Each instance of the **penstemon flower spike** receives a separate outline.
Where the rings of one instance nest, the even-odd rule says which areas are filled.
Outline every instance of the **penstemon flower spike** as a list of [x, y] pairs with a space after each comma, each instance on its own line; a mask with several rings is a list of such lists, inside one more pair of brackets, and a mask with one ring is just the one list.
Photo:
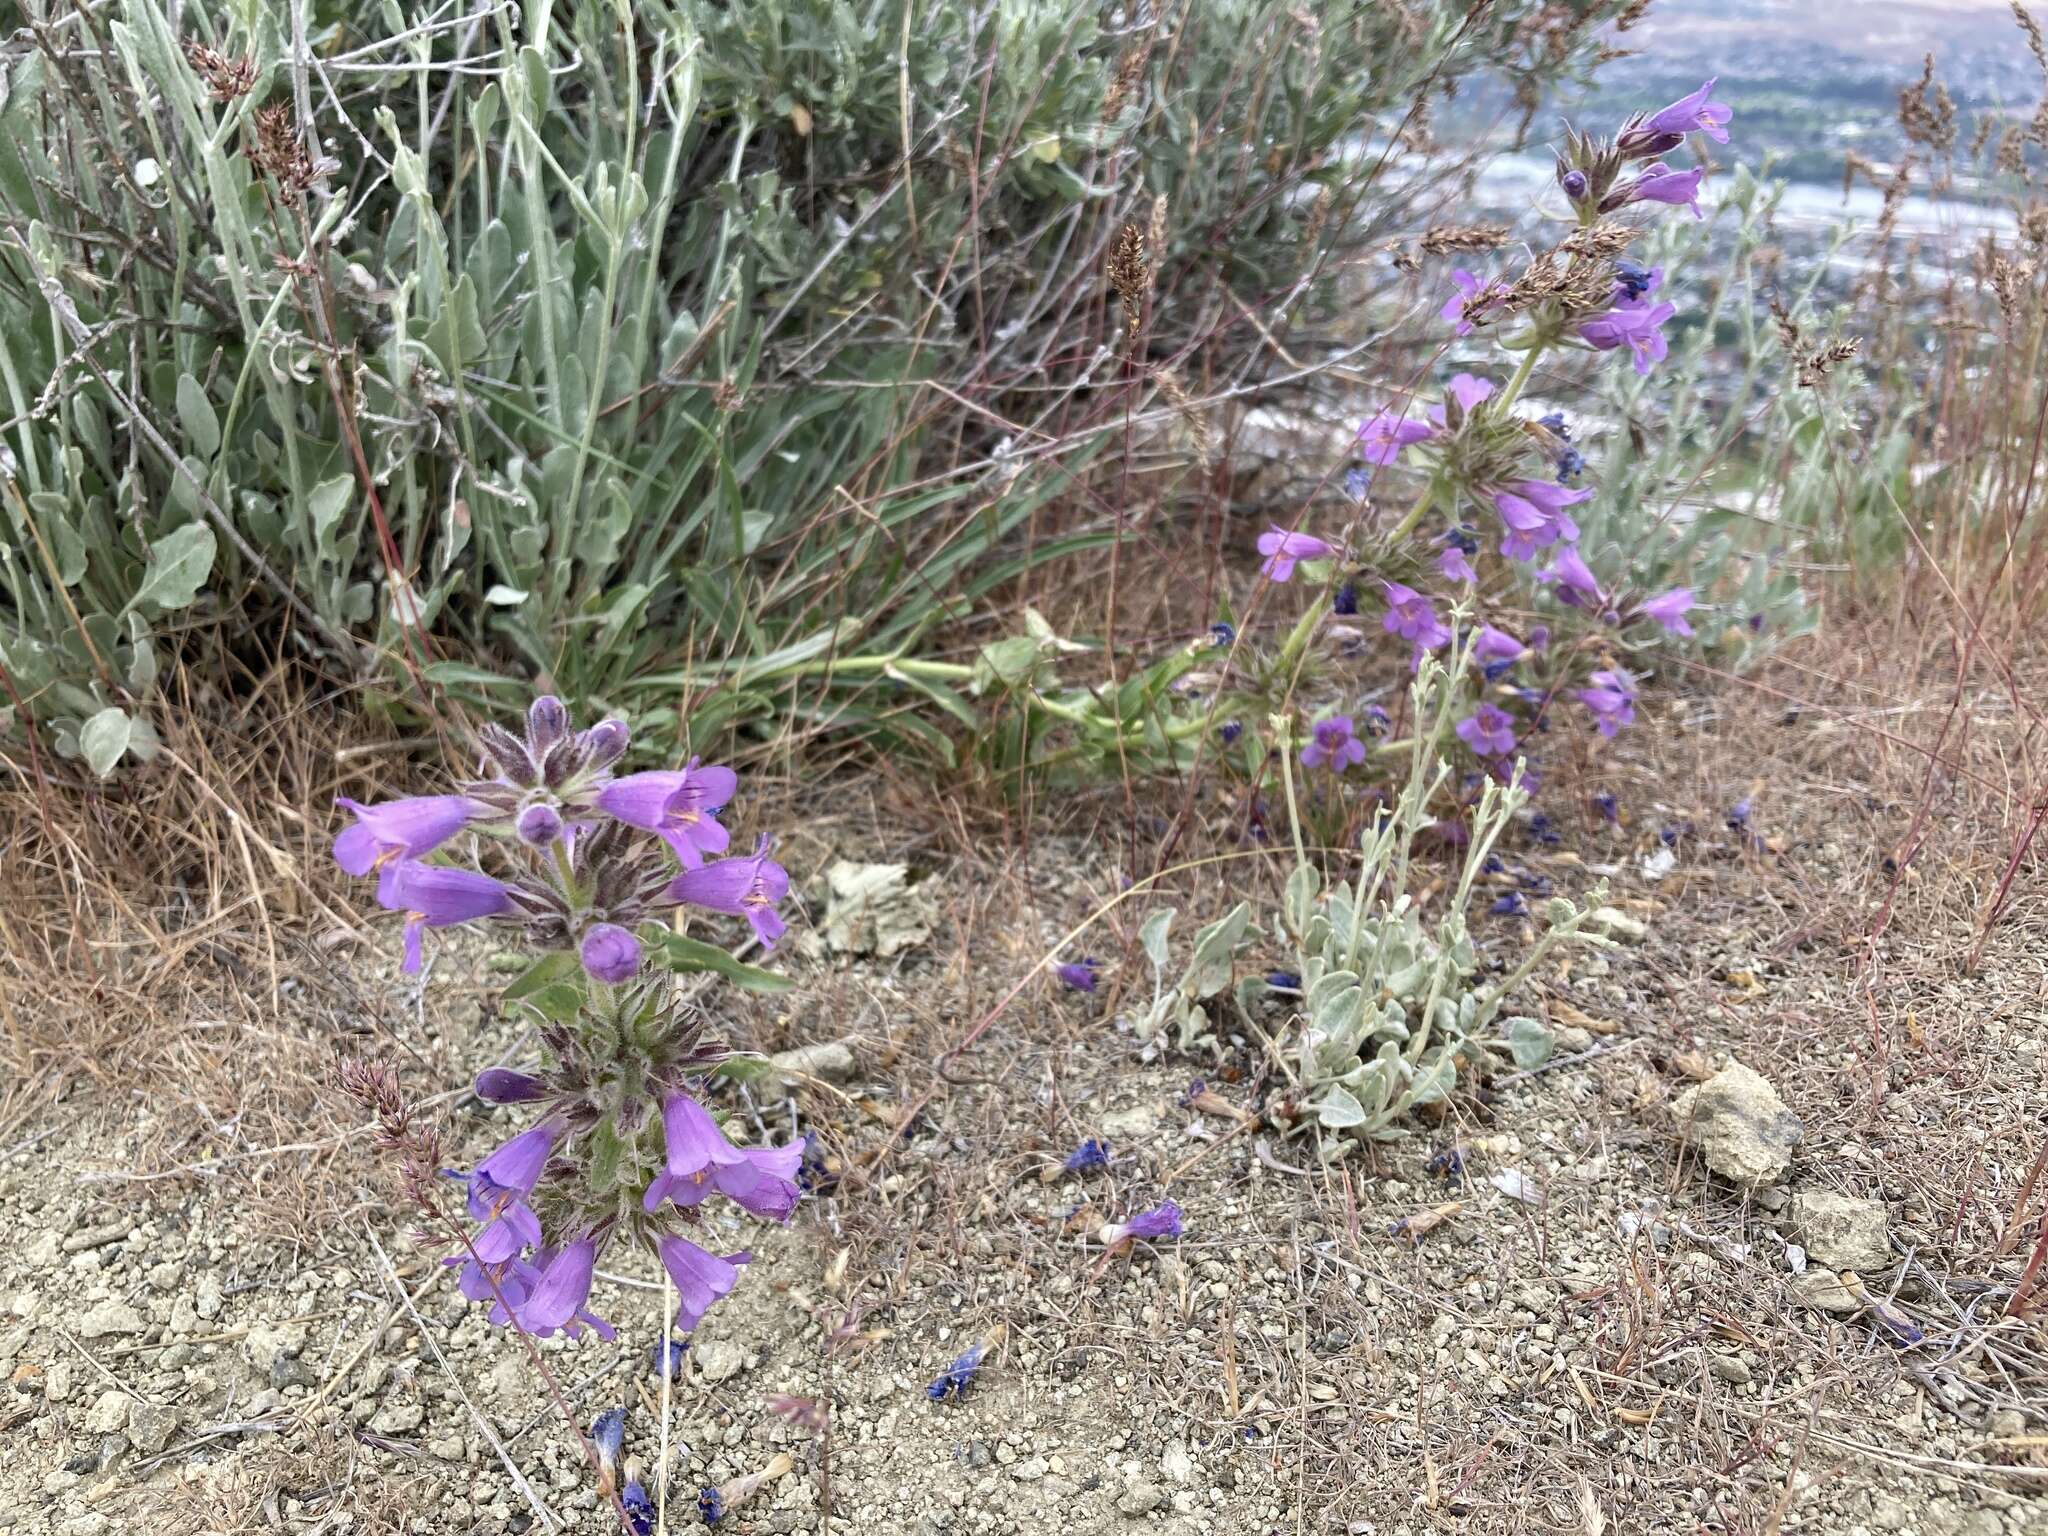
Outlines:
[[[617, 1242], [643, 1248], [666, 1269], [679, 1294], [679, 1325], [686, 1335], [736, 1285], [749, 1253], [719, 1254], [691, 1240], [714, 1196], [762, 1219], [788, 1223], [799, 1201], [804, 1142], [737, 1147], [701, 1101], [706, 1079], [728, 1069], [733, 1053], [709, 1037], [662, 970], [644, 963], [658, 936], [654, 920], [682, 905], [745, 918], [765, 949], [787, 928], [777, 909], [789, 885], [764, 836], [750, 855], [725, 858], [729, 835], [718, 817], [739, 787], [733, 771], [692, 760], [683, 770], [612, 776], [630, 741], [625, 724], [611, 719], [579, 732], [558, 700], [543, 696], [530, 707], [521, 734], [486, 725], [477, 732], [479, 775], [450, 793], [367, 805], [343, 799], [352, 821], [336, 838], [335, 859], [347, 873], [375, 877], [378, 905], [403, 914], [403, 969], [421, 969], [424, 930], [488, 922], [511, 930], [539, 959], [507, 996], [532, 1015], [548, 1060], [535, 1070], [494, 1067], [477, 1077], [475, 1095], [485, 1103], [532, 1106], [533, 1121], [466, 1173], [447, 1170], [463, 1186], [470, 1229], [449, 1263], [466, 1298], [489, 1304], [490, 1321], [539, 1337], [617, 1332], [588, 1305], [598, 1263]], [[615, 1426], [603, 1420], [597, 1448], [609, 1479], [618, 1477]]]

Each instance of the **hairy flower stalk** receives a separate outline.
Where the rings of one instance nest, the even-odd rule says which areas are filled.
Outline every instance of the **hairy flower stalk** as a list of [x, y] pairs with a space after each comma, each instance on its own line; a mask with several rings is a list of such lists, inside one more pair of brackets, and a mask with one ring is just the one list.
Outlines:
[[484, 1103], [528, 1106], [529, 1123], [466, 1173], [456, 1172], [472, 1227], [453, 1258], [462, 1294], [490, 1306], [490, 1320], [539, 1337], [615, 1330], [589, 1308], [594, 1273], [616, 1243], [644, 1249], [675, 1284], [685, 1332], [734, 1287], [750, 1255], [702, 1237], [715, 1202], [784, 1224], [797, 1207], [803, 1142], [737, 1146], [703, 1103], [711, 1081], [734, 1060], [679, 995], [669, 972], [692, 964], [647, 965], [649, 952], [668, 956], [658, 919], [683, 906], [745, 919], [765, 949], [781, 936], [788, 877], [762, 838], [751, 854], [724, 858], [730, 837], [719, 817], [739, 786], [733, 771], [692, 760], [683, 770], [612, 776], [629, 738], [618, 720], [575, 731], [558, 700], [542, 697], [530, 708], [522, 735], [485, 725], [477, 734], [482, 773], [452, 793], [368, 805], [342, 801], [353, 822], [336, 838], [335, 858], [347, 872], [376, 876], [378, 904], [403, 915], [404, 970], [420, 969], [423, 930], [488, 922], [508, 930], [540, 959], [507, 995], [532, 1017], [545, 1059], [530, 1069], [490, 1068], [474, 1089]]

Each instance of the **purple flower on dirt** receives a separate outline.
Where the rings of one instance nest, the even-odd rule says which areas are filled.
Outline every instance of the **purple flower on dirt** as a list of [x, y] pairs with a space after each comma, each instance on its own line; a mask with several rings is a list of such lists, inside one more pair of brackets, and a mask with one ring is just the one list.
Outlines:
[[703, 866], [705, 854], [723, 854], [729, 846], [729, 834], [715, 816], [737, 790], [737, 776], [731, 769], [716, 765], [705, 767], [695, 758], [682, 771], [655, 771], [629, 775], [606, 786], [597, 796], [597, 806], [621, 822], [659, 834], [672, 848], [686, 869], [695, 870]]
[[1389, 605], [1388, 611], [1383, 619], [1383, 630], [1412, 641], [1418, 653], [1437, 649], [1451, 638], [1450, 631], [1438, 616], [1432, 604], [1425, 596], [1400, 583], [1384, 580], [1381, 584]]
[[634, 1536], [650, 1536], [657, 1518], [657, 1509], [642, 1483], [636, 1478], [629, 1478], [620, 1497]]
[[357, 822], [337, 836], [332, 850], [338, 865], [347, 873], [361, 878], [400, 860], [419, 859], [459, 832], [480, 807], [461, 794], [402, 798], [368, 806], [346, 797], [337, 797], [336, 803], [354, 813]]
[[1100, 1240], [1107, 1246], [1114, 1247], [1129, 1241], [1180, 1238], [1184, 1231], [1183, 1214], [1176, 1202], [1167, 1199], [1156, 1206], [1138, 1213], [1124, 1222], [1105, 1225], [1100, 1234]]
[[1575, 540], [1579, 535], [1578, 526], [1565, 509], [1589, 499], [1593, 493], [1589, 488], [1571, 488], [1546, 482], [1523, 480], [1490, 492], [1496, 511], [1507, 531], [1502, 542], [1502, 553], [1510, 559], [1531, 560], [1537, 552], [1562, 540]]
[[1528, 911], [1525, 900], [1519, 891], [1509, 891], [1494, 900], [1490, 907], [1490, 912], [1495, 915], [1524, 915]]
[[1383, 737], [1391, 727], [1391, 718], [1386, 710], [1376, 703], [1368, 703], [1363, 710], [1366, 733], [1375, 738]]
[[1695, 131], [1702, 132], [1718, 143], [1728, 143], [1727, 125], [1732, 119], [1732, 109], [1725, 104], [1711, 99], [1717, 77], [1711, 77], [1696, 90], [1649, 117], [1640, 126], [1640, 132], [1648, 136], [1685, 135]]
[[591, 1425], [590, 1438], [598, 1456], [603, 1473], [608, 1479], [615, 1474], [623, 1448], [624, 1426], [624, 1409], [613, 1408], [600, 1415]]
[[1668, 354], [1668, 344], [1661, 327], [1675, 312], [1675, 306], [1669, 303], [1632, 302], [1618, 305], [1582, 324], [1579, 332], [1581, 339], [1598, 351], [1626, 349], [1633, 355], [1635, 369], [1639, 375], [1647, 375], [1653, 362], [1663, 360]]
[[667, 894], [679, 902], [748, 919], [764, 949], [771, 949], [787, 927], [774, 907], [786, 895], [789, 881], [787, 871], [768, 857], [772, 842], [764, 835], [752, 856], [727, 858], [685, 871], [667, 886]]
[[382, 907], [405, 914], [403, 972], [414, 974], [421, 968], [421, 933], [423, 928], [453, 926], [501, 914], [509, 908], [509, 888], [493, 878], [471, 871], [423, 864], [405, 858], [382, 866], [375, 898]]
[[671, 1338], [657, 1340], [650, 1348], [650, 1365], [657, 1377], [676, 1378], [680, 1375], [688, 1349], [688, 1341]]
[[972, 1383], [985, 1357], [985, 1346], [976, 1344], [958, 1356], [950, 1366], [927, 1386], [927, 1397], [934, 1402], [944, 1402], [950, 1397], [957, 1402]]
[[490, 1103], [505, 1104], [529, 1101], [543, 1097], [547, 1090], [540, 1080], [528, 1074], [505, 1068], [492, 1068], [480, 1073], [475, 1081], [473, 1090], [478, 1098]]
[[1691, 637], [1695, 632], [1684, 616], [1693, 604], [1693, 592], [1689, 587], [1670, 590], [1646, 600], [1638, 610], [1638, 615], [1655, 620], [1667, 633]]
[[1301, 977], [1297, 973], [1281, 971], [1266, 974], [1265, 983], [1269, 988], [1280, 991], [1298, 992], [1301, 987]]
[[1602, 591], [1597, 580], [1573, 544], [1560, 546], [1554, 556], [1552, 565], [1539, 576], [1540, 581], [1557, 583], [1557, 597], [1574, 608], [1586, 604], [1597, 605], [1602, 599]]
[[1371, 464], [1385, 466], [1398, 462], [1407, 447], [1433, 437], [1436, 430], [1426, 421], [1407, 418], [1389, 408], [1383, 410], [1362, 425], [1358, 433], [1360, 456]]
[[1727, 824], [1731, 830], [1741, 831], [1747, 829], [1753, 810], [1751, 798], [1745, 797], [1736, 802], [1729, 810], [1726, 818]]
[[1465, 551], [1454, 544], [1445, 548], [1439, 555], [1436, 562], [1436, 569], [1445, 580], [1463, 584], [1472, 584], [1477, 582], [1477, 573], [1470, 563]]
[[1461, 336], [1469, 334], [1474, 328], [1473, 322], [1466, 317], [1467, 305], [1484, 291], [1486, 284], [1474, 274], [1462, 269], [1455, 269], [1449, 274], [1457, 291], [1440, 309], [1440, 317], [1455, 323], [1455, 334]]
[[632, 980], [638, 974], [643, 949], [636, 936], [626, 928], [610, 923], [596, 923], [586, 932], [580, 946], [581, 962], [586, 973], [598, 981], [616, 985]]
[[582, 1324], [590, 1324], [607, 1341], [616, 1335], [612, 1326], [584, 1310], [594, 1273], [596, 1244], [587, 1236], [567, 1245], [547, 1260], [523, 1306], [515, 1314], [522, 1330], [542, 1339], [564, 1330], [574, 1334]]
[[1597, 728], [1603, 737], [1612, 738], [1624, 727], [1633, 723], [1635, 718], [1634, 708], [1636, 697], [1633, 684], [1625, 672], [1603, 669], [1592, 673], [1589, 678], [1590, 687], [1578, 690], [1576, 695], [1593, 714]]
[[1067, 1172], [1078, 1173], [1109, 1165], [1109, 1143], [1092, 1137], [1084, 1140], [1064, 1161], [1062, 1166]]
[[670, 1094], [662, 1107], [666, 1149], [664, 1170], [651, 1180], [643, 1197], [643, 1209], [653, 1214], [666, 1199], [682, 1209], [700, 1205], [713, 1191], [724, 1195], [759, 1217], [787, 1223], [802, 1193], [795, 1180], [804, 1155], [804, 1142], [796, 1141], [783, 1146], [742, 1149], [732, 1145], [711, 1115], [684, 1093]]
[[1282, 529], [1273, 524], [1257, 539], [1257, 550], [1266, 557], [1260, 568], [1263, 575], [1278, 584], [1291, 581], [1297, 562], [1327, 559], [1335, 552], [1331, 545], [1312, 536]]
[[1348, 767], [1364, 764], [1366, 753], [1364, 745], [1354, 736], [1354, 722], [1351, 716], [1336, 716], [1313, 723], [1311, 741], [1302, 749], [1301, 760], [1306, 767], [1313, 769], [1327, 766], [1334, 773], [1341, 773]]
[[1455, 728], [1457, 736], [1478, 756], [1505, 756], [1514, 750], [1517, 739], [1514, 716], [1487, 702], [1480, 705], [1474, 714], [1458, 722]]
[[706, 1527], [716, 1526], [722, 1519], [726, 1506], [723, 1493], [719, 1488], [707, 1486], [701, 1489], [697, 1497], [697, 1506], [700, 1519]]
[[1093, 957], [1084, 957], [1080, 960], [1062, 963], [1054, 966], [1054, 974], [1060, 983], [1071, 990], [1092, 993], [1097, 989], [1098, 980], [1097, 963]]
[[738, 1267], [751, 1261], [751, 1253], [741, 1252], [719, 1257], [678, 1236], [662, 1237], [657, 1246], [661, 1261], [678, 1293], [678, 1326], [685, 1332], [693, 1332], [715, 1301], [730, 1292], [738, 1279]]
[[1634, 202], [1654, 202], [1667, 205], [1688, 207], [1696, 219], [1705, 219], [1698, 200], [1704, 170], [1698, 167], [1675, 172], [1660, 162], [1654, 162], [1630, 182], [1617, 189], [1603, 204], [1618, 207]]
[[1596, 810], [1603, 820], [1611, 824], [1619, 824], [1619, 806], [1617, 797], [1611, 791], [1598, 791], [1592, 797], [1592, 802]]

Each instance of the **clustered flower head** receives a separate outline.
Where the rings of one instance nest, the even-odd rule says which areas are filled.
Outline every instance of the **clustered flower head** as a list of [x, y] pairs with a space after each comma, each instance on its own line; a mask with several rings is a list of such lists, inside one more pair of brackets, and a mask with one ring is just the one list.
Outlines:
[[[611, 771], [630, 743], [626, 723], [613, 719], [575, 731], [560, 700], [544, 695], [529, 708], [523, 736], [486, 723], [477, 732], [483, 772], [453, 793], [405, 798], [369, 805], [344, 797], [337, 802], [355, 818], [335, 839], [334, 856], [346, 873], [377, 878], [378, 905], [404, 914], [403, 967], [408, 974], [421, 968], [423, 930], [490, 921], [516, 927], [533, 948], [574, 952], [593, 980], [620, 985], [638, 974], [643, 956], [640, 926], [681, 905], [745, 918], [764, 947], [771, 947], [787, 927], [775, 909], [788, 891], [788, 873], [770, 858], [766, 837], [750, 854], [724, 858], [730, 835], [717, 816], [738, 787], [733, 770], [692, 760], [685, 769], [614, 776]], [[459, 837], [466, 837], [470, 859], [461, 865], [442, 857]]]
[[[405, 913], [405, 969], [417, 970], [422, 929], [490, 919], [510, 925], [534, 949], [563, 958], [548, 984], [526, 1003], [547, 1060], [530, 1071], [497, 1066], [479, 1075], [474, 1092], [484, 1103], [532, 1106], [536, 1118], [467, 1172], [447, 1170], [463, 1189], [470, 1227], [456, 1256], [462, 1294], [490, 1306], [490, 1320], [541, 1337], [590, 1329], [609, 1340], [615, 1329], [587, 1306], [597, 1263], [611, 1245], [624, 1239], [656, 1255], [677, 1290], [679, 1327], [687, 1334], [736, 1283], [748, 1252], [718, 1253], [695, 1242], [713, 1196], [764, 1220], [787, 1223], [797, 1206], [804, 1142], [737, 1146], [702, 1103], [708, 1078], [732, 1053], [707, 1037], [663, 970], [642, 968], [642, 924], [685, 903], [746, 918], [765, 946], [785, 931], [776, 910], [789, 878], [761, 844], [749, 855], [725, 857], [730, 837], [717, 816], [738, 787], [734, 773], [693, 760], [684, 770], [613, 776], [629, 737], [622, 721], [574, 731], [560, 702], [544, 696], [529, 709], [523, 737], [486, 725], [479, 732], [484, 774], [450, 794], [366, 805], [344, 800], [354, 822], [336, 838], [335, 858], [348, 872], [377, 876], [379, 904]], [[461, 838], [475, 868], [446, 861]], [[656, 1365], [672, 1372], [681, 1345]]]

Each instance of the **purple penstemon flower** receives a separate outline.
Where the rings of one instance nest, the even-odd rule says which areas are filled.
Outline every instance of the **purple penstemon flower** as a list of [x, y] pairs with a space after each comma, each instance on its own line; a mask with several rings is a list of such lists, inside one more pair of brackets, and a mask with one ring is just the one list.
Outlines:
[[1426, 597], [1401, 583], [1383, 580], [1381, 584], [1389, 605], [1388, 611], [1383, 618], [1383, 630], [1411, 641], [1418, 653], [1433, 650], [1450, 641], [1451, 632], [1438, 616], [1432, 604]]
[[470, 1244], [478, 1261], [500, 1264], [541, 1243], [541, 1228], [528, 1203], [547, 1165], [559, 1131], [545, 1122], [509, 1140], [483, 1160], [469, 1176], [466, 1206], [470, 1218], [484, 1224]]
[[1517, 739], [1514, 717], [1491, 703], [1480, 704], [1474, 714], [1458, 722], [1455, 728], [1457, 735], [1476, 754], [1482, 757], [1507, 755], [1514, 750]]
[[771, 949], [787, 927], [774, 908], [787, 893], [789, 878], [786, 870], [768, 857], [772, 841], [763, 835], [753, 856], [726, 858], [684, 872], [668, 885], [667, 894], [678, 902], [748, 919], [764, 949]]
[[1653, 362], [1663, 360], [1668, 354], [1668, 343], [1661, 328], [1675, 313], [1675, 306], [1669, 303], [1632, 302], [1617, 305], [1581, 324], [1579, 331], [1581, 339], [1597, 350], [1629, 349], [1638, 375], [1647, 375]]
[[737, 775], [729, 768], [717, 765], [703, 766], [694, 757], [684, 770], [647, 772], [625, 776], [604, 787], [597, 796], [597, 807], [621, 822], [657, 833], [671, 846], [686, 869], [701, 868], [706, 854], [723, 854], [729, 846], [729, 834], [715, 816], [737, 790]]
[[1603, 594], [1598, 581], [1574, 545], [1567, 544], [1560, 547], [1554, 556], [1552, 566], [1540, 574], [1539, 580], [1557, 583], [1559, 599], [1574, 607], [1590, 604], [1596, 606], [1603, 600]]
[[1467, 318], [1467, 306], [1485, 290], [1486, 283], [1474, 274], [1463, 269], [1453, 269], [1449, 276], [1458, 291], [1440, 309], [1440, 318], [1454, 322], [1455, 334], [1461, 336], [1469, 334], [1474, 328], [1474, 322]]
[[1062, 1167], [1069, 1172], [1078, 1173], [1109, 1165], [1109, 1147], [1107, 1142], [1092, 1137], [1084, 1140], [1063, 1162]]
[[1694, 631], [1685, 616], [1694, 602], [1692, 588], [1677, 588], [1664, 592], [1644, 601], [1637, 611], [1638, 615], [1656, 621], [1667, 633], [1683, 636], [1692, 636]]
[[1054, 967], [1054, 975], [1060, 983], [1069, 989], [1093, 994], [1098, 984], [1097, 963], [1093, 957], [1084, 957], [1077, 961], [1060, 963]]
[[619, 984], [632, 980], [639, 972], [643, 948], [637, 937], [629, 930], [616, 924], [602, 922], [593, 925], [584, 935], [580, 947], [580, 959], [586, 973], [596, 980], [610, 984]]
[[1124, 1222], [1104, 1225], [1098, 1237], [1106, 1246], [1115, 1247], [1129, 1241], [1182, 1237], [1184, 1229], [1183, 1214], [1179, 1206], [1170, 1199], [1134, 1215]]
[[1349, 766], [1363, 765], [1366, 757], [1365, 746], [1354, 736], [1354, 722], [1351, 716], [1335, 716], [1315, 722], [1312, 728], [1312, 740], [1302, 749], [1301, 760], [1307, 768], [1327, 767], [1334, 773], [1341, 773]]
[[738, 1267], [751, 1262], [751, 1254], [744, 1251], [720, 1257], [677, 1235], [661, 1238], [656, 1246], [662, 1263], [678, 1293], [678, 1326], [686, 1332], [694, 1331], [715, 1301], [730, 1292], [738, 1279]]
[[1632, 681], [1625, 672], [1603, 669], [1590, 674], [1588, 687], [1577, 691], [1576, 695], [1594, 715], [1596, 726], [1603, 737], [1612, 738], [1624, 727], [1634, 723], [1635, 692]]
[[1436, 562], [1437, 571], [1447, 580], [1463, 584], [1472, 584], [1477, 582], [1477, 572], [1472, 566], [1464, 550], [1455, 544], [1445, 548], [1439, 555]]
[[1499, 661], [1517, 661], [1527, 654], [1530, 648], [1511, 634], [1488, 624], [1482, 624], [1473, 645], [1473, 658], [1483, 663]]
[[1647, 118], [1639, 126], [1639, 131], [1647, 136], [1685, 135], [1696, 131], [1704, 133], [1715, 142], [1725, 144], [1730, 140], [1726, 127], [1732, 120], [1732, 110], [1728, 105], [1711, 99], [1717, 77], [1711, 77], [1696, 90]]
[[1361, 426], [1358, 435], [1360, 457], [1371, 463], [1382, 467], [1398, 462], [1408, 446], [1427, 440], [1435, 435], [1435, 428], [1425, 421], [1408, 418], [1389, 408], [1381, 411]]
[[1698, 200], [1704, 170], [1698, 167], [1676, 172], [1660, 162], [1654, 162], [1635, 178], [1619, 187], [1603, 201], [1603, 207], [1617, 207], [1636, 202], [1654, 202], [1667, 205], [1688, 207], [1696, 219], [1705, 219]]
[[664, 1168], [647, 1186], [642, 1207], [652, 1214], [666, 1201], [686, 1209], [700, 1204], [713, 1192], [722, 1194], [761, 1218], [787, 1223], [802, 1193], [794, 1179], [803, 1160], [804, 1145], [800, 1140], [783, 1146], [742, 1149], [732, 1145], [711, 1115], [685, 1094], [671, 1094], [664, 1103], [663, 1118], [667, 1150]]
[[546, 1085], [539, 1079], [528, 1074], [505, 1068], [492, 1068], [479, 1073], [472, 1088], [476, 1096], [489, 1103], [504, 1104], [532, 1101], [547, 1095]]
[[1531, 560], [1537, 552], [1562, 540], [1575, 540], [1579, 535], [1578, 526], [1565, 509], [1589, 499], [1593, 494], [1590, 488], [1571, 488], [1547, 482], [1523, 480], [1490, 492], [1496, 511], [1507, 530], [1502, 543], [1502, 553], [1510, 559]]
[[1567, 168], [1557, 177], [1560, 188], [1571, 202], [1578, 203], [1584, 200], [1589, 190], [1589, 180], [1584, 172], [1576, 168]]
[[1335, 553], [1333, 546], [1313, 536], [1281, 529], [1278, 525], [1273, 525], [1257, 539], [1257, 549], [1265, 559], [1260, 568], [1263, 575], [1278, 584], [1291, 581], [1297, 562], [1327, 559]]
[[949, 1397], [957, 1401], [972, 1383], [985, 1357], [986, 1347], [978, 1342], [958, 1356], [951, 1365], [926, 1387], [927, 1397], [934, 1402], [943, 1402]]
[[542, 1339], [562, 1330], [574, 1334], [584, 1323], [592, 1326], [606, 1341], [616, 1336], [613, 1326], [585, 1310], [594, 1272], [596, 1245], [593, 1239], [584, 1236], [562, 1248], [547, 1260], [523, 1305], [516, 1310], [516, 1319], [522, 1330]]
[[332, 849], [337, 863], [349, 875], [364, 877], [397, 861], [421, 858], [458, 833], [481, 808], [462, 794], [400, 798], [368, 806], [347, 797], [337, 797], [335, 803], [353, 812], [357, 822], [337, 836]]
[[382, 866], [376, 896], [381, 907], [405, 913], [403, 972], [414, 974], [421, 968], [421, 933], [424, 927], [453, 926], [505, 913], [509, 905], [509, 888], [501, 882], [476, 872], [401, 860]]
[[[1466, 373], [1458, 373], [1444, 386], [1447, 400], [1456, 404], [1462, 417], [1470, 414], [1475, 408], [1493, 395], [1495, 387], [1492, 382]], [[1430, 407], [1429, 418], [1438, 427], [1446, 425], [1448, 418], [1447, 405], [1440, 403]]]

